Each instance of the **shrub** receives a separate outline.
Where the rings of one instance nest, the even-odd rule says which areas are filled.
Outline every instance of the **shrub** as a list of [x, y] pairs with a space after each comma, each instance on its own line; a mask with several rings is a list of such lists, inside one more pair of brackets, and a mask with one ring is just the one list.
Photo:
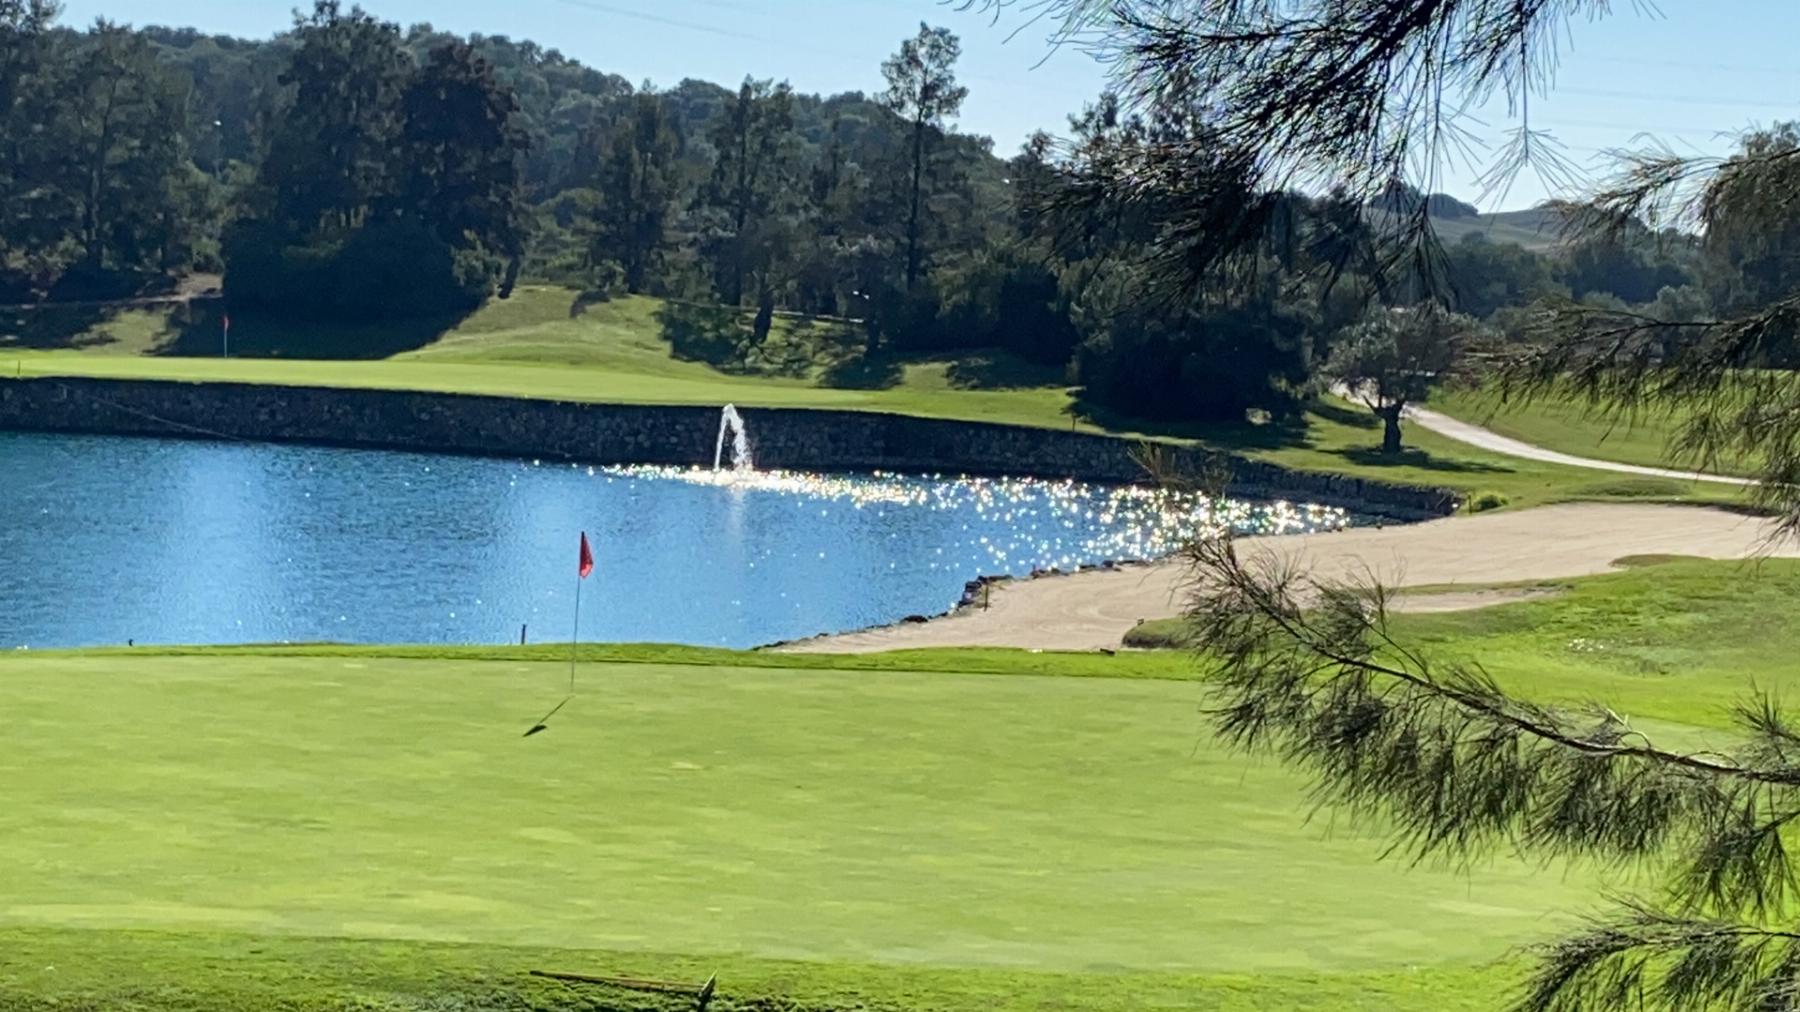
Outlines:
[[454, 248], [417, 222], [391, 221], [366, 225], [341, 238], [323, 238], [304, 243], [293, 242], [277, 228], [248, 220], [234, 227], [224, 240], [225, 288], [234, 306], [255, 306], [285, 318], [358, 322], [421, 317], [472, 310], [492, 291], [503, 263], [478, 246]]
[[1501, 492], [1489, 490], [1475, 493], [1469, 500], [1467, 504], [1467, 510], [1471, 513], [1479, 513], [1501, 508], [1509, 504], [1509, 498]]
[[1191, 622], [1185, 618], [1173, 618], [1144, 621], [1126, 633], [1122, 645], [1135, 649], [1186, 649], [1193, 645], [1194, 631]]
[[1076, 373], [1088, 401], [1122, 413], [1144, 419], [1241, 421], [1252, 408], [1278, 415], [1294, 409], [1309, 372], [1305, 322], [1294, 314], [1265, 307], [1202, 308], [1166, 313], [1139, 308], [1117, 314], [1083, 344], [1076, 355]]

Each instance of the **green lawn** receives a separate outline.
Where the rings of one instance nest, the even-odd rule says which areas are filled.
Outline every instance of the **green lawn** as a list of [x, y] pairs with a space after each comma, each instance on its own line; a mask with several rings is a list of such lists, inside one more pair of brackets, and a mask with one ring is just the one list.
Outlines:
[[779, 320], [768, 345], [746, 363], [699, 343], [707, 358], [677, 358], [661, 299], [626, 297], [585, 306], [567, 288], [523, 287], [510, 300], [494, 301], [464, 320], [395, 337], [387, 328], [298, 328], [239, 315], [233, 322], [234, 359], [220, 359], [217, 309], [197, 309], [198, 318], [185, 323], [170, 309], [130, 310], [90, 324], [84, 316], [68, 320], [62, 329], [88, 328], [52, 341], [25, 342], [17, 325], [11, 343], [0, 328], [0, 369], [15, 375], [79, 375], [121, 378], [204, 380], [438, 391], [625, 403], [692, 404], [877, 410], [1055, 427], [1096, 427], [1073, 420], [1068, 390], [1048, 384], [1022, 364], [986, 357], [878, 363], [865, 367], [858, 361], [857, 335], [838, 324]]
[[173, 380], [202, 380], [423, 390], [626, 403], [701, 404], [870, 410], [1140, 436], [1189, 438], [1291, 467], [1503, 495], [1514, 506], [1581, 498], [1653, 498], [1674, 501], [1733, 501], [1739, 491], [1681, 482], [1621, 482], [1613, 476], [1488, 453], [1413, 427], [1408, 433], [1409, 450], [1397, 459], [1379, 454], [1380, 428], [1373, 416], [1340, 401], [1325, 401], [1297, 425], [1167, 426], [1093, 415], [1056, 376], [1000, 353], [864, 362], [856, 329], [840, 323], [779, 320], [767, 345], [747, 357], [726, 353], [712, 336], [743, 323], [728, 314], [633, 296], [587, 305], [568, 289], [530, 285], [462, 320], [389, 327], [297, 328], [242, 315], [233, 321], [234, 359], [219, 359], [216, 308], [134, 310], [108, 315], [68, 309], [0, 317], [0, 373], [23, 376], [64, 375]]
[[1652, 564], [1605, 576], [1551, 583], [1568, 587], [1560, 597], [1471, 612], [1406, 616], [1402, 627], [1420, 643], [1443, 655], [1477, 659], [1503, 682], [1539, 697], [1571, 702], [1606, 701], [1626, 715], [1707, 727], [1727, 726], [1732, 706], [1756, 687], [1791, 698], [1800, 681], [1800, 657], [1791, 644], [1792, 614], [1800, 599], [1800, 561], [1781, 559], [1735, 562], [1649, 560]]
[[[1602, 701], [1631, 716], [1692, 727], [1727, 727], [1732, 706], [1756, 686], [1777, 691], [1800, 685], [1800, 655], [1791, 648], [1791, 614], [1800, 600], [1800, 560], [1770, 559], [1735, 562], [1651, 557], [1623, 560], [1629, 567], [1618, 573], [1576, 579], [1532, 581], [1528, 586], [1554, 595], [1508, 605], [1461, 612], [1395, 615], [1397, 635], [1441, 658], [1478, 661], [1505, 685], [1535, 698], [1576, 705]], [[1144, 647], [1162, 647], [1186, 643], [1182, 619], [1145, 623], [1134, 639]], [[1408, 593], [1430, 593], [1434, 587], [1414, 587]], [[1453, 589], [1466, 592], [1480, 586], [1463, 584]]]
[[[1434, 394], [1427, 407], [1522, 441], [1572, 455], [1654, 467], [1693, 467], [1692, 462], [1671, 458], [1670, 438], [1678, 420], [1662, 415], [1617, 420], [1581, 402], [1566, 398], [1547, 398], [1524, 402], [1504, 403], [1491, 394], [1475, 390], [1448, 390]], [[1716, 469], [1726, 474], [1747, 475], [1754, 469], [1740, 461], [1717, 464]]]
[[[1467, 874], [1379, 861], [1380, 839], [1329, 819], [1306, 823], [1305, 783], [1279, 765], [1220, 752], [1200, 716], [1204, 690], [1182, 654], [1075, 655], [941, 651], [835, 658], [658, 647], [588, 647], [580, 694], [539, 737], [518, 735], [560, 696], [567, 672], [552, 648], [314, 648], [16, 653], [0, 657], [9, 732], [0, 759], [0, 1009], [675, 1008], [599, 991], [584, 1005], [562, 986], [523, 977], [531, 967], [699, 978], [717, 970], [733, 1009], [1492, 1009], [1518, 972], [1517, 946], [1546, 938], [1601, 901], [1593, 872], [1491, 859]], [[1562, 596], [1471, 613], [1402, 617], [1402, 634], [1440, 654], [1478, 658], [1504, 683], [1539, 700], [1604, 701], [1653, 734], [1695, 741], [1724, 726], [1729, 705], [1751, 685], [1790, 690], [1800, 670], [1784, 631], [1800, 595], [1800, 562], [1674, 562], [1560, 584]]]
[[[717, 968], [730, 985], [804, 995], [850, 987], [886, 1008], [1034, 1008], [1054, 993], [1066, 1008], [1137, 1009], [1200, 997], [1226, 1008], [1292, 1008], [1302, 998], [1332, 1007], [1481, 1008], [1456, 996], [1485, 960], [1555, 928], [1594, 897], [1590, 880], [1503, 861], [1464, 876], [1377, 863], [1377, 840], [1303, 824], [1304, 787], [1284, 769], [1228, 756], [1206, 742], [1197, 683], [1153, 676], [1184, 673], [1179, 658], [980, 654], [976, 666], [1012, 677], [949, 673], [955, 655], [941, 652], [873, 663], [874, 671], [763, 667], [781, 658], [648, 652], [641, 663], [590, 662], [580, 695], [540, 737], [518, 737], [560, 694], [567, 668], [535, 654], [336, 651], [13, 655], [0, 659], [9, 729], [0, 767], [8, 802], [0, 812], [0, 997], [117, 997], [124, 990], [292, 987], [319, 999], [293, 966], [266, 976], [218, 968], [222, 952], [258, 947], [272, 963], [321, 958], [323, 979], [390, 994], [434, 973], [491, 977], [539, 966], [672, 974]], [[465, 942], [474, 950], [426, 948], [406, 957], [414, 942]], [[367, 948], [317, 938], [380, 938], [395, 946]]]

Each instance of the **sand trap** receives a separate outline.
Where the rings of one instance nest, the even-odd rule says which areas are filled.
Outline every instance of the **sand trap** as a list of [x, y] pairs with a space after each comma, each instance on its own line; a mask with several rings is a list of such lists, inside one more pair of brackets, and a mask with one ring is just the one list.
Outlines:
[[[1787, 542], [1770, 545], [1768, 522], [1720, 509], [1647, 504], [1574, 504], [1378, 528], [1361, 528], [1333, 533], [1244, 539], [1245, 552], [1269, 551], [1295, 558], [1327, 578], [1371, 574], [1389, 586], [1483, 585], [1588, 575], [1614, 570], [1614, 559], [1648, 555], [1684, 555], [1718, 559], [1747, 558], [1761, 553], [1800, 558], [1800, 546]], [[801, 642], [782, 649], [811, 652], [862, 652], [923, 647], [992, 646], [1070, 650], [1113, 649], [1139, 620], [1171, 617], [1181, 611], [1186, 570], [1175, 562], [1015, 582], [995, 589], [989, 610], [966, 612], [927, 623], [889, 627]], [[1461, 596], [1470, 607], [1499, 603], [1477, 592]]]

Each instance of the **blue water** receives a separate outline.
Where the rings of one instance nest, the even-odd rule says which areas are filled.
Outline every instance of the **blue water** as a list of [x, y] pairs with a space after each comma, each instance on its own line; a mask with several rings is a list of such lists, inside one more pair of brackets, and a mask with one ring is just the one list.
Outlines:
[[567, 640], [572, 630], [578, 531], [589, 532], [599, 568], [581, 587], [583, 640], [672, 642], [743, 647], [884, 623], [949, 608], [972, 577], [1160, 554], [1206, 523], [1289, 529], [1344, 521], [1332, 511], [1277, 511], [1095, 485], [918, 477], [762, 475], [724, 485], [710, 472], [572, 467], [568, 464], [272, 445], [0, 433], [0, 648], [169, 643], [312, 642], [516, 643], [523, 624], [532, 642]]

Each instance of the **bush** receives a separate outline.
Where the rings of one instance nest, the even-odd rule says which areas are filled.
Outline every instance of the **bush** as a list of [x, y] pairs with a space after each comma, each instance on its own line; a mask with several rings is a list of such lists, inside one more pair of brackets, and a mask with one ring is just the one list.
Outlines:
[[1143, 621], [1124, 635], [1123, 646], [1135, 649], [1188, 649], [1194, 644], [1194, 630], [1190, 619], [1174, 618]]
[[1500, 492], [1488, 490], [1475, 493], [1467, 502], [1467, 511], [1471, 513], [1480, 513], [1502, 508], [1509, 504], [1509, 498]]
[[336, 277], [333, 292], [337, 315], [347, 319], [391, 319], [471, 311], [492, 291], [501, 264], [479, 247], [452, 248], [421, 223], [405, 221], [375, 224], [360, 229], [347, 241], [329, 271]]
[[471, 311], [492, 291], [504, 264], [479, 247], [451, 247], [423, 225], [408, 221], [389, 221], [364, 226], [346, 236], [296, 244], [275, 227], [249, 220], [233, 227], [223, 243], [226, 293], [234, 305], [257, 307], [290, 319], [360, 322], [434, 316]]
[[1240, 307], [1196, 309], [1164, 314], [1131, 309], [1115, 316], [1084, 342], [1075, 358], [1076, 375], [1089, 401], [1132, 417], [1172, 421], [1241, 421], [1252, 408], [1283, 416], [1296, 408], [1310, 372], [1306, 319], [1277, 307], [1252, 305]]
[[1031, 250], [1013, 246], [986, 249], [953, 268], [935, 275], [932, 283], [940, 301], [934, 336], [940, 346], [954, 348], [998, 348], [1008, 350], [1029, 362], [1052, 366], [1067, 366], [1079, 338], [1058, 274]]
[[941, 324], [939, 299], [931, 286], [921, 286], [911, 293], [895, 290], [889, 290], [878, 294], [872, 305], [873, 323], [882, 343], [895, 350], [910, 352], [941, 351], [964, 347]]

